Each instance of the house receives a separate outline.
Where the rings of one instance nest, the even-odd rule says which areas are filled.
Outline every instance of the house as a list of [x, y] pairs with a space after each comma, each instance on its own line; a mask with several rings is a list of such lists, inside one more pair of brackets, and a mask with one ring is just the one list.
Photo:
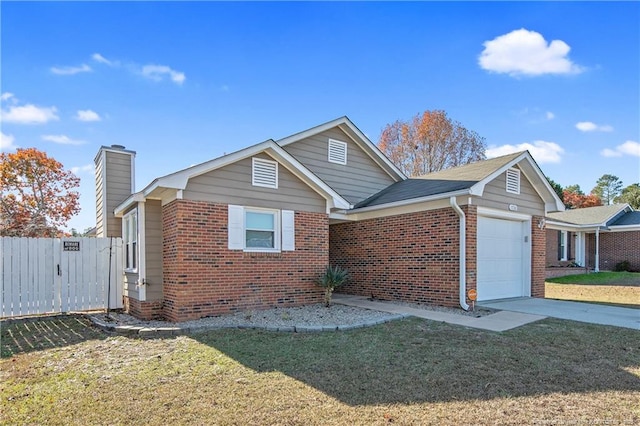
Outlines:
[[628, 261], [632, 270], [640, 271], [640, 212], [634, 210], [627, 204], [614, 204], [610, 205], [562, 211], [548, 214], [547, 219], [547, 266], [553, 268], [565, 266], [570, 264], [580, 266], [597, 272], [601, 270], [613, 270], [618, 263]]
[[563, 205], [528, 152], [517, 153], [409, 180], [346, 116], [279, 140], [268, 140], [233, 153], [158, 178], [135, 193], [135, 152], [120, 146], [102, 147], [96, 157], [97, 236], [122, 236], [125, 254], [125, 308], [135, 316], [180, 321], [248, 309], [296, 306], [322, 301], [322, 290], [313, 282], [329, 263], [347, 267], [353, 279], [342, 291], [381, 298], [424, 302], [469, 308], [468, 290], [477, 289], [479, 300], [523, 296], [544, 297], [545, 242], [544, 219], [549, 212], [563, 210]]

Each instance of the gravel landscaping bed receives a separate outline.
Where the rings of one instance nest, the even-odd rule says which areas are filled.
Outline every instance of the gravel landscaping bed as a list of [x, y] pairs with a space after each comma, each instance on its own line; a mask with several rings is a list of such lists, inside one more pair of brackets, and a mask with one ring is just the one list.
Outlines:
[[[276, 331], [306, 332], [315, 331], [333, 331], [374, 325], [406, 317], [406, 315], [397, 314], [362, 308], [335, 304], [328, 308], [323, 303], [298, 307], [278, 308], [263, 310], [247, 310], [231, 314], [205, 318], [177, 323], [156, 320], [150, 321], [143, 321], [125, 313], [113, 312], [107, 314], [95, 314], [91, 316], [95, 323], [101, 327], [127, 333], [154, 334], [160, 331], [170, 334], [179, 334], [219, 328], [259, 328]], [[442, 307], [412, 303], [394, 302], [386, 302], [421, 309], [478, 317], [490, 314], [496, 311], [485, 309], [477, 309], [473, 312], [466, 312], [460, 309]]]

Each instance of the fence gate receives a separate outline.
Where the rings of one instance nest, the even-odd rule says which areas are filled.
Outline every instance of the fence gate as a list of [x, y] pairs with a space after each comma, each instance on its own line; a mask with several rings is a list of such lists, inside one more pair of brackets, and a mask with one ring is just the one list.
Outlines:
[[2, 318], [50, 313], [122, 308], [123, 275], [122, 238], [29, 238], [1, 237], [0, 274], [2, 281], [2, 292], [0, 296]]

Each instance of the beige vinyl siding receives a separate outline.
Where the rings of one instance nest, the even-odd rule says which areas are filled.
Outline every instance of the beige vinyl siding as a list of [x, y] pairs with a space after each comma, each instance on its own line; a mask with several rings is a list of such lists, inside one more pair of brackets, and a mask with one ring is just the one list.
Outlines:
[[486, 185], [482, 197], [474, 200], [477, 205], [500, 210], [509, 210], [509, 204], [517, 205], [517, 212], [532, 215], [544, 215], [544, 202], [535, 190], [524, 174], [520, 172], [520, 194], [508, 193], [506, 190], [506, 172], [500, 175]]
[[145, 203], [145, 240], [144, 247], [146, 259], [146, 301], [162, 300], [163, 296], [162, 251], [162, 208], [160, 200], [147, 200]]
[[107, 206], [107, 228], [106, 237], [121, 237], [121, 219], [115, 217], [113, 214], [115, 208], [131, 195], [132, 183], [132, 178], [131, 174], [132, 170], [132, 155], [125, 153], [118, 153], [110, 151], [105, 152], [106, 161], [104, 173], [106, 175], [104, 180], [105, 184], [102, 190], [107, 192], [106, 200]]
[[95, 174], [96, 184], [96, 234], [99, 238], [104, 236], [103, 208], [104, 204], [103, 195], [103, 175], [104, 169], [101, 155], [99, 156], [100, 160], [96, 164]]
[[125, 296], [139, 300], [139, 290], [137, 286], [138, 280], [139, 275], [137, 273], [125, 272], [124, 277], [124, 296]]
[[[292, 210], [322, 213], [326, 212], [326, 200], [297, 177], [280, 164], [278, 166], [278, 189], [255, 186], [252, 185], [252, 158], [247, 158], [237, 162], [194, 178], [190, 179], [188, 184], [183, 194], [184, 199], [199, 201], [207, 201], [224, 204], [236, 204], [248, 206], [279, 209], [285, 208]], [[269, 155], [259, 154], [254, 157], [264, 159], [273, 160]]]
[[[341, 129], [335, 128], [287, 145], [283, 148], [337, 192], [350, 202], [354, 204], [367, 198], [395, 182], [389, 175], [350, 138]], [[328, 139], [333, 139], [347, 143], [347, 164], [344, 165], [328, 162]]]

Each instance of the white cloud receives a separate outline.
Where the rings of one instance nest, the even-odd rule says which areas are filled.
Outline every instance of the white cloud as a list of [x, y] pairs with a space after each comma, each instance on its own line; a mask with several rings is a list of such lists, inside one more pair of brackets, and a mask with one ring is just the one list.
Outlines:
[[150, 79], [155, 81], [159, 81], [163, 80], [165, 76], [169, 76], [172, 81], [179, 85], [182, 85], [186, 78], [185, 74], [181, 72], [176, 71], [167, 66], [161, 65], [144, 65], [141, 70], [142, 75]]
[[3, 92], [1, 96], [0, 94], [0, 100], [3, 101], [7, 101], [13, 98], [14, 100], [15, 98], [14, 94], [7, 92], [4, 93]]
[[12, 106], [7, 110], [2, 110], [1, 115], [1, 121], [6, 122], [22, 124], [42, 124], [51, 121], [59, 120], [56, 107], [39, 107], [31, 104], [20, 106]]
[[95, 172], [94, 165], [90, 163], [82, 166], [77, 166], [71, 167], [70, 171], [76, 175], [78, 175], [84, 172]]
[[98, 113], [95, 112], [91, 110], [78, 110], [75, 117], [76, 120], [87, 122], [101, 121], [101, 118]]
[[545, 115], [546, 119], [549, 120], [553, 120], [555, 118], [555, 114], [553, 112], [547, 111]]
[[496, 147], [489, 147], [485, 153], [488, 158], [496, 157], [526, 150], [528, 150], [536, 161], [541, 164], [546, 163], [559, 163], [561, 160], [561, 154], [565, 152], [561, 146], [554, 142], [540, 141], [534, 141], [531, 143], [523, 143], [515, 145], [508, 144]]
[[15, 150], [17, 147], [14, 143], [15, 139], [13, 135], [8, 135], [1, 132], [0, 133], [0, 152], [4, 152], [11, 151]]
[[87, 72], [91, 72], [92, 68], [86, 64], [82, 64], [81, 66], [73, 67], [75, 66], [61, 67], [52, 67], [51, 72], [58, 75], [74, 75], [80, 73]]
[[94, 53], [91, 57], [93, 61], [111, 66], [115, 66], [117, 64], [116, 63], [105, 58], [105, 57], [98, 53]]
[[601, 151], [601, 155], [605, 157], [620, 157], [624, 155], [628, 155], [633, 156], [640, 157], [640, 143], [636, 141], [629, 140], [618, 146], [614, 149], [607, 148]]
[[86, 141], [72, 139], [65, 135], [43, 135], [42, 138], [45, 141], [53, 142], [58, 144], [67, 145], [81, 145], [86, 143]]
[[574, 126], [579, 130], [583, 132], [590, 132], [594, 131], [609, 132], [613, 131], [613, 127], [609, 125], [598, 125], [592, 122], [587, 121], [583, 122], [579, 122]]
[[511, 76], [518, 76], [522, 75], [533, 76], [548, 74], [576, 74], [582, 72], [584, 68], [572, 62], [567, 56], [570, 50], [570, 46], [561, 40], [554, 40], [548, 43], [540, 33], [522, 28], [483, 43], [485, 48], [481, 53], [478, 60], [480, 67], [486, 70], [501, 73], [505, 73]]

